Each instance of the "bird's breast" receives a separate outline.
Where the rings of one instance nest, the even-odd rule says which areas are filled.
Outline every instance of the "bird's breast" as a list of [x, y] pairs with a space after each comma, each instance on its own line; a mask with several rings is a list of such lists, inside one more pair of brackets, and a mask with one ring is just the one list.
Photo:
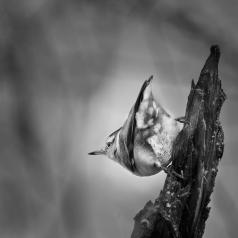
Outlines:
[[149, 176], [157, 173], [161, 170], [157, 165], [156, 167], [156, 162], [158, 162], [158, 160], [152, 149], [146, 147], [138, 144], [137, 143], [134, 147], [134, 157], [135, 165], [138, 175], [143, 176]]
[[134, 156], [136, 167], [140, 173], [146, 176], [154, 174], [160, 171], [159, 165], [165, 166], [169, 164], [171, 160], [172, 149], [173, 143], [179, 131], [174, 124], [174, 120], [167, 117], [165, 122], [161, 121], [157, 121], [153, 126], [146, 129], [141, 130], [137, 130], [134, 145]]

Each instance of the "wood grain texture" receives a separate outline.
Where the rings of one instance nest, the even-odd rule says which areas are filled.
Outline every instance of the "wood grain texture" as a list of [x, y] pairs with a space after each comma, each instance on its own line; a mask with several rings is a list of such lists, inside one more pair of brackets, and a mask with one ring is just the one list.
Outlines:
[[182, 237], [185, 238], [199, 238], [203, 236], [206, 221], [209, 215], [210, 207], [208, 207], [210, 197], [215, 185], [215, 180], [218, 169], [218, 165], [223, 153], [224, 143], [223, 145], [224, 135], [219, 119], [220, 111], [226, 96], [221, 87], [221, 82], [218, 76], [218, 64], [220, 56], [220, 51], [219, 46], [215, 45], [210, 48], [210, 54], [201, 72], [197, 84], [192, 81], [190, 93], [188, 99], [186, 111], [186, 123], [183, 129], [177, 137], [173, 146], [172, 161], [172, 169], [178, 173], [184, 175], [184, 180], [168, 174], [163, 189], [153, 204], [150, 200], [141, 211], [134, 217], [135, 223], [131, 238], [153, 238], [155, 237], [166, 238]]

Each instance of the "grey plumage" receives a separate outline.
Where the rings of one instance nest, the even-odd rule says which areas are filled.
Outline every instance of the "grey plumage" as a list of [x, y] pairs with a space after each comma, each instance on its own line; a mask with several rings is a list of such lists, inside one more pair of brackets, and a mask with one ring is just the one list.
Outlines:
[[181, 128], [181, 124], [171, 117], [154, 98], [150, 86], [152, 80], [152, 76], [144, 82], [142, 86], [136, 101], [130, 111], [127, 119], [124, 123], [122, 127], [117, 130], [110, 135], [107, 140], [106, 147], [101, 150], [90, 153], [91, 155], [100, 154], [105, 154], [111, 159], [117, 162], [136, 175], [141, 176], [147, 176], [155, 174], [161, 171], [162, 167], [166, 167], [171, 161], [171, 152], [173, 143]]

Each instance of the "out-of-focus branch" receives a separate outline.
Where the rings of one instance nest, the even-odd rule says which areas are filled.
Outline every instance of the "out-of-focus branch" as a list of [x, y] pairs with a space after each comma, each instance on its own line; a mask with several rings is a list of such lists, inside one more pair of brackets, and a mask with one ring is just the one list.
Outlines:
[[177, 137], [173, 147], [173, 158], [172, 169], [183, 175], [184, 179], [169, 175], [167, 176], [164, 187], [159, 196], [153, 204], [150, 200], [144, 207], [135, 217], [135, 223], [131, 238], [150, 238], [155, 237], [166, 238], [179, 237], [198, 238], [203, 236], [206, 221], [208, 217], [210, 209], [208, 206], [211, 194], [214, 188], [216, 175], [218, 170], [218, 164], [222, 156], [224, 146], [223, 141], [224, 137], [222, 128], [219, 120], [219, 116], [221, 108], [226, 96], [221, 87], [221, 82], [218, 76], [218, 64], [220, 56], [220, 49], [216, 45], [211, 47], [210, 54], [202, 70], [197, 85], [192, 81], [191, 90], [188, 99], [186, 111], [186, 123], [183, 129]]

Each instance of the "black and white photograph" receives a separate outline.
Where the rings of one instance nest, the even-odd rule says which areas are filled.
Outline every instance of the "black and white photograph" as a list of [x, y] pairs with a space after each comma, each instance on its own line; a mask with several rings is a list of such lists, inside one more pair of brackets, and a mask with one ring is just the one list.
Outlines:
[[130, 238], [236, 238], [238, 223], [238, 157], [238, 2], [234, 0], [181, 1], [169, 0], [96, 0], [0, 0], [0, 238]]

